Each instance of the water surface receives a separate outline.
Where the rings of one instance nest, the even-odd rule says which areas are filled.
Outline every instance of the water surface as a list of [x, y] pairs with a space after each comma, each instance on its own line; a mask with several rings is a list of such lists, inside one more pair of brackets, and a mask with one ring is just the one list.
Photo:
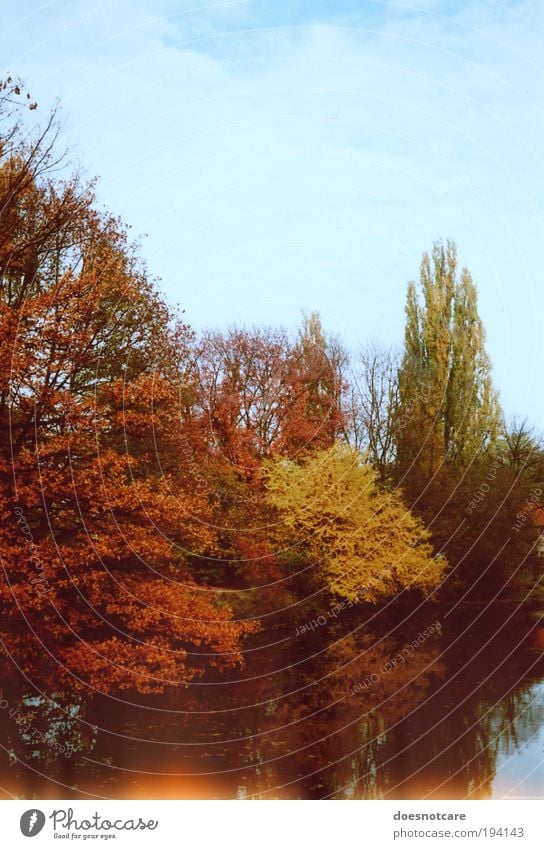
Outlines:
[[[86, 706], [59, 696], [68, 713], [45, 709], [22, 682], [12, 680], [3, 697], [11, 706], [23, 704], [34, 725], [49, 735], [47, 742], [30, 740], [7, 707], [3, 710], [1, 784], [4, 797], [57, 798], [202, 798], [471, 799], [544, 797], [544, 694], [543, 629], [533, 617], [523, 617], [504, 604], [488, 611], [469, 607], [451, 612], [432, 607], [377, 616], [350, 611], [302, 632], [301, 623], [263, 632], [247, 655], [244, 669], [228, 680], [203, 681], [151, 701], [135, 694], [120, 701], [103, 697]], [[63, 754], [50, 741], [73, 746]]]

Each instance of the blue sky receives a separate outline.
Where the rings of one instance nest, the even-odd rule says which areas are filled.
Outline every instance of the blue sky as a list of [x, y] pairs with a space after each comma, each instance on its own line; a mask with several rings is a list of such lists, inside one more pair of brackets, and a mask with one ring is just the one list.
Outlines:
[[440, 237], [456, 239], [461, 259], [477, 280], [496, 382], [507, 414], [527, 414], [536, 426], [544, 426], [543, 364], [544, 260], [544, 4], [539, 0], [452, 0], [277, 2], [209, 2], [181, 0], [51, 0], [45, 3], [25, 2], [2, 9], [2, 57], [5, 69], [22, 76], [44, 112], [60, 96], [65, 132], [75, 162], [81, 160], [88, 175], [100, 175], [99, 199], [145, 237], [142, 252], [170, 300], [185, 308], [187, 318], [195, 327], [222, 326], [232, 322], [298, 324], [301, 310], [319, 309], [325, 324], [354, 347], [369, 338], [401, 344], [406, 282], [417, 274], [421, 253]]

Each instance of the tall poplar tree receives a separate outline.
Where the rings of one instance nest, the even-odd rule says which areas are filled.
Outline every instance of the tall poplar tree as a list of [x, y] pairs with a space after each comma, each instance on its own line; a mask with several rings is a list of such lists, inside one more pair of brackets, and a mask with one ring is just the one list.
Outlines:
[[421, 261], [419, 287], [413, 281], [408, 285], [404, 354], [399, 374], [399, 385], [401, 420], [410, 425], [398, 430], [397, 442], [400, 469], [411, 467], [433, 475], [444, 461], [460, 467], [470, 463], [479, 451], [495, 441], [501, 421], [501, 409], [492, 383], [490, 362], [485, 347], [485, 331], [478, 312], [477, 289], [467, 268], [459, 271], [455, 243], [435, 242], [431, 254], [425, 253]]

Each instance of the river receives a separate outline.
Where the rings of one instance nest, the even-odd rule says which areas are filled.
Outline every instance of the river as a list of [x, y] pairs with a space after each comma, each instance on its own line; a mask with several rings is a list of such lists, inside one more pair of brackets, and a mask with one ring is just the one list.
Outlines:
[[[85, 707], [59, 695], [64, 710], [49, 710], [19, 681], [2, 690], [7, 705], [22, 705], [29, 717], [25, 729], [6, 705], [2, 718], [2, 765], [0, 781], [4, 798], [201, 798], [468, 799], [544, 798], [544, 629], [535, 617], [524, 616], [506, 604], [488, 609], [475, 607], [450, 610], [427, 606], [414, 611], [362, 616], [356, 608], [336, 617], [325, 616], [312, 627], [263, 632], [246, 657], [245, 668], [228, 679], [201, 681], [163, 697], [101, 697]], [[31, 727], [39, 727], [45, 736], [38, 745], [30, 736]], [[66, 744], [64, 754], [55, 745]]]

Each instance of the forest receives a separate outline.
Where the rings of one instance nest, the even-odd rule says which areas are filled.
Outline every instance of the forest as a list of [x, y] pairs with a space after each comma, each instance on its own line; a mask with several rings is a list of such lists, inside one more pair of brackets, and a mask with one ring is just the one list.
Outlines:
[[[387, 609], [393, 618], [426, 602], [439, 611], [463, 604], [521, 604], [537, 613], [544, 604], [541, 588], [542, 561], [536, 551], [544, 479], [544, 445], [537, 429], [502, 412], [497, 388], [494, 387], [476, 286], [451, 240], [438, 240], [423, 253], [419, 271], [406, 288], [404, 337], [396, 348], [361, 339], [357, 350], [348, 350], [316, 312], [301, 316], [297, 333], [278, 326], [193, 329], [181, 309], [168, 305], [126, 225], [103, 209], [97, 201], [96, 184], [69, 170], [56, 115], [33, 122], [39, 111], [19, 81], [6, 77], [0, 86], [0, 590], [2, 652], [27, 680], [47, 693], [138, 694], [146, 698], [185, 690], [191, 682], [219, 682], [238, 675], [257, 646], [306, 637], [338, 617], [360, 622]], [[398, 269], [402, 280], [418, 269]]]

